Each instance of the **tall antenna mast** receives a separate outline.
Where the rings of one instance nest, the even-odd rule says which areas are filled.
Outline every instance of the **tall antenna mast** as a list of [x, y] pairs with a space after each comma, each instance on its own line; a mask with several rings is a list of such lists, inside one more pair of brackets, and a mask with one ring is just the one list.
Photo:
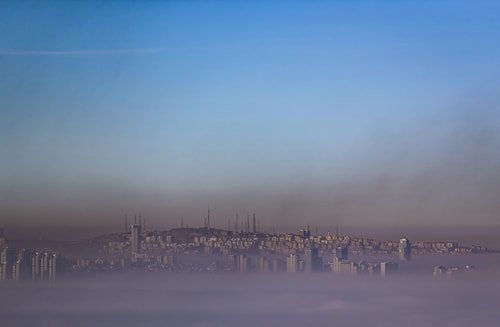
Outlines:
[[208, 204], [207, 220], [207, 226], [209, 230], [211, 228], [210, 223], [210, 209]]

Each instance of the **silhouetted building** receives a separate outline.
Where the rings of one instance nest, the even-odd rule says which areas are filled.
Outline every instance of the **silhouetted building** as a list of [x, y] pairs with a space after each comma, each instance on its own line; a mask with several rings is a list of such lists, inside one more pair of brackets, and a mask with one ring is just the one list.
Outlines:
[[411, 244], [409, 240], [405, 237], [404, 237], [400, 240], [398, 250], [399, 254], [399, 258], [402, 260], [410, 261], [411, 259]]
[[0, 228], [0, 251], [6, 246], [6, 242], [4, 234], [4, 229], [2, 228]]
[[304, 271], [307, 273], [320, 271], [322, 267], [322, 260], [319, 256], [318, 248], [313, 248], [307, 247], [304, 251]]
[[228, 255], [228, 266], [231, 271], [236, 271], [238, 268], [238, 256], [233, 254], [229, 254], [231, 255]]
[[6, 258], [7, 254], [6, 251], [6, 247], [0, 249], [0, 281], [8, 279], [7, 278], [7, 262]]
[[446, 274], [448, 270], [445, 266], [439, 265], [434, 267], [433, 275], [436, 276], [440, 276]]
[[270, 272], [271, 270], [271, 264], [268, 258], [264, 257], [259, 257], [257, 263], [257, 268], [258, 272], [265, 273]]
[[311, 234], [310, 230], [309, 225], [308, 225], [306, 230], [301, 229], [299, 232], [299, 234], [303, 239], [307, 239], [310, 238]]
[[239, 257], [238, 267], [238, 271], [242, 273], [245, 273], [250, 271], [250, 258], [243, 254], [242, 253]]
[[381, 276], [385, 276], [392, 273], [396, 272], [398, 269], [398, 263], [390, 261], [386, 261], [388, 262], [381, 262], [380, 265], [380, 272]]
[[40, 279], [41, 271], [41, 256], [40, 252], [37, 251], [32, 254], [32, 260], [31, 258], [32, 264], [32, 281], [35, 281]]
[[289, 255], [286, 260], [286, 267], [287, 265], [286, 271], [289, 272], [297, 272], [298, 268], [298, 260], [297, 255], [292, 253], [292, 254]]
[[348, 247], [346, 246], [337, 246], [334, 250], [334, 258], [336, 258], [341, 261], [342, 260], [348, 260]]
[[59, 256], [57, 253], [50, 251], [41, 252], [41, 251], [30, 252], [30, 254], [21, 262], [25, 262], [24, 266], [27, 267], [31, 266], [30, 273], [24, 274], [22, 276], [27, 276], [31, 275], [31, 281], [53, 281], [57, 280], [60, 267]]
[[49, 272], [48, 279], [50, 281], [55, 281], [57, 278], [57, 254], [53, 253], [49, 254], [48, 268]]
[[17, 260], [17, 250], [13, 248], [8, 248], [10, 247], [6, 246], [0, 251], [0, 280], [5, 280], [14, 278], [13, 277], [13, 264], [14, 266]]
[[131, 224], [131, 243], [132, 261], [135, 262], [137, 261], [137, 256], [140, 252], [140, 244], [141, 226], [137, 224], [133, 224], [132, 226]]

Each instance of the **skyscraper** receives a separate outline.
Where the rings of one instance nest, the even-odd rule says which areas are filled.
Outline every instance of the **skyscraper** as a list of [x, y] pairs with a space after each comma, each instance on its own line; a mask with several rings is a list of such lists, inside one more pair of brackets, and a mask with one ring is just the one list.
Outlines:
[[49, 281], [55, 281], [57, 277], [57, 254], [53, 253], [51, 253], [49, 257]]
[[297, 255], [292, 253], [286, 259], [287, 272], [297, 272], [298, 268], [298, 260]]
[[337, 258], [339, 261], [344, 260], [348, 260], [348, 247], [346, 246], [337, 246], [334, 250], [334, 258]]
[[140, 240], [141, 226], [137, 224], [133, 224], [132, 226], [131, 224], [131, 242], [132, 248], [131, 246], [132, 256], [132, 261], [136, 262], [136, 255], [140, 253]]
[[321, 270], [322, 262], [321, 258], [319, 256], [318, 248], [314, 248], [308, 247], [304, 250], [304, 270], [306, 273], [315, 272]]
[[341, 272], [342, 268], [344, 271], [348, 263], [351, 264], [347, 261], [348, 259], [348, 247], [346, 246], [337, 246], [333, 251], [333, 262], [332, 271], [337, 273]]
[[394, 272], [398, 270], [398, 263], [389, 261], [385, 261], [380, 263], [380, 272], [381, 276], [385, 276]]
[[250, 268], [250, 258], [243, 254], [242, 253], [239, 257], [238, 266], [239, 264], [238, 270], [239, 272], [244, 273], [249, 272]]
[[409, 261], [411, 260], [411, 244], [409, 240], [405, 237], [402, 237], [399, 243], [398, 253], [399, 251], [399, 256], [400, 260], [404, 260]]

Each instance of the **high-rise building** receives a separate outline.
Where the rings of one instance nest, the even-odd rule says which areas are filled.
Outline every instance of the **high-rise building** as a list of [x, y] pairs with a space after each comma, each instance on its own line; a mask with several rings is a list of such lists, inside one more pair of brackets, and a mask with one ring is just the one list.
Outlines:
[[43, 280], [48, 280], [49, 262], [49, 253], [46, 252], [42, 254], [41, 259], [41, 271], [40, 278], [43, 282]]
[[[58, 254], [54, 252], [50, 251], [40, 252], [42, 251], [37, 251], [33, 252], [29, 252], [23, 259], [19, 258], [24, 265], [21, 265], [20, 270], [22, 276], [29, 278], [31, 272], [31, 279], [33, 282], [38, 281], [55, 281], [57, 278], [57, 274], [60, 267], [60, 262]], [[23, 269], [28, 271], [24, 272], [23, 273]], [[31, 257], [31, 261], [29, 260]]]
[[21, 273], [20, 275], [21, 266], [21, 262], [22, 261], [18, 260], [13, 264], [12, 269], [12, 280], [17, 281], [21, 280], [20, 279]]
[[311, 234], [310, 230], [309, 225], [308, 225], [306, 230], [302, 229], [299, 231], [299, 235], [304, 239], [309, 239], [311, 235]]
[[53, 253], [52, 252], [49, 256], [49, 277], [49, 281], [55, 281], [57, 276], [57, 254]]
[[304, 270], [306, 273], [315, 272], [321, 270], [322, 262], [321, 258], [319, 256], [318, 248], [314, 248], [308, 247], [304, 249]]
[[32, 255], [32, 281], [35, 281], [39, 279], [40, 278], [41, 268], [41, 263], [40, 252], [34, 252]]
[[4, 229], [2, 228], [0, 228], [0, 251], [6, 246], [6, 242], [4, 234]]
[[404, 237], [400, 239], [398, 251], [399, 253], [399, 258], [402, 260], [410, 261], [411, 259], [411, 244], [409, 240], [405, 237]]
[[262, 273], [267, 273], [271, 271], [271, 264], [268, 258], [264, 257], [259, 257], [257, 263], [258, 267], [258, 271]]
[[337, 258], [339, 261], [344, 260], [348, 260], [348, 247], [346, 246], [337, 246], [334, 250], [334, 258]]
[[349, 271], [350, 272], [351, 270], [350, 265], [348, 270], [348, 266], [352, 263], [348, 260], [348, 246], [343, 245], [341, 246], [337, 246], [333, 251], [333, 260], [332, 271], [337, 273], [340, 272], [345, 272]]
[[385, 276], [392, 273], [397, 271], [398, 269], [398, 263], [389, 261], [385, 261], [387, 262], [381, 262], [380, 265], [380, 272], [381, 276]]
[[136, 263], [136, 257], [138, 256], [136, 255], [140, 253], [140, 243], [141, 225], [136, 224], [132, 224], [134, 225], [131, 225], [131, 243], [132, 261]]
[[239, 257], [238, 264], [239, 264], [238, 271], [242, 273], [245, 273], [250, 271], [250, 267], [251, 261], [250, 263], [250, 258], [243, 254], [242, 253]]
[[234, 254], [230, 254], [229, 256], [228, 254], [228, 266], [231, 271], [235, 271], [238, 270], [239, 266], [238, 260], [238, 256]]
[[289, 272], [297, 272], [298, 268], [298, 259], [296, 254], [293, 253], [288, 256], [286, 261], [287, 269], [286, 271]]

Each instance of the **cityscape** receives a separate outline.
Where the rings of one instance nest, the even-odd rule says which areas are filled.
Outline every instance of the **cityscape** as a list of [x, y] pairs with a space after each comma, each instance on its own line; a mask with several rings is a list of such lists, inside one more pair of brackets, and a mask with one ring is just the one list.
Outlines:
[[307, 0], [51, 1], [0, 1], [0, 327], [304, 327], [334, 326], [407, 327], [499, 327], [500, 320], [500, 1], [440, 0], [402, 0], [380, 1]]
[[[268, 233], [259, 231], [260, 224], [255, 215], [250, 220], [250, 213], [240, 226], [237, 221], [232, 229], [224, 230], [210, 227], [210, 209], [204, 227], [196, 228], [183, 227], [162, 231], [148, 231], [143, 229], [143, 217], [135, 215], [134, 222], [129, 225], [125, 217], [125, 228], [123, 232], [99, 236], [78, 242], [80, 247], [92, 245], [96, 251], [89, 257], [67, 257], [56, 251], [48, 248], [38, 249], [17, 248], [9, 247], [4, 230], [0, 228], [0, 280], [27, 281], [55, 281], [83, 275], [127, 271], [182, 273], [202, 272], [209, 273], [223, 272], [250, 273], [309, 273], [330, 272], [342, 274], [381, 276], [393, 275], [398, 272], [399, 262], [410, 262], [413, 255], [453, 254], [460, 255], [499, 253], [499, 250], [489, 249], [483, 246], [462, 246], [453, 241], [417, 241], [412, 243], [408, 238], [403, 237], [399, 240], [378, 240], [344, 235], [340, 235], [338, 225], [335, 234], [320, 235], [312, 233], [309, 226], [294, 233]], [[450, 275], [464, 269], [475, 269], [471, 264], [460, 267], [447, 267], [440, 265], [428, 272], [437, 275]], [[394, 259], [377, 261], [380, 255]], [[363, 257], [360, 261], [350, 260], [351, 256]]]

